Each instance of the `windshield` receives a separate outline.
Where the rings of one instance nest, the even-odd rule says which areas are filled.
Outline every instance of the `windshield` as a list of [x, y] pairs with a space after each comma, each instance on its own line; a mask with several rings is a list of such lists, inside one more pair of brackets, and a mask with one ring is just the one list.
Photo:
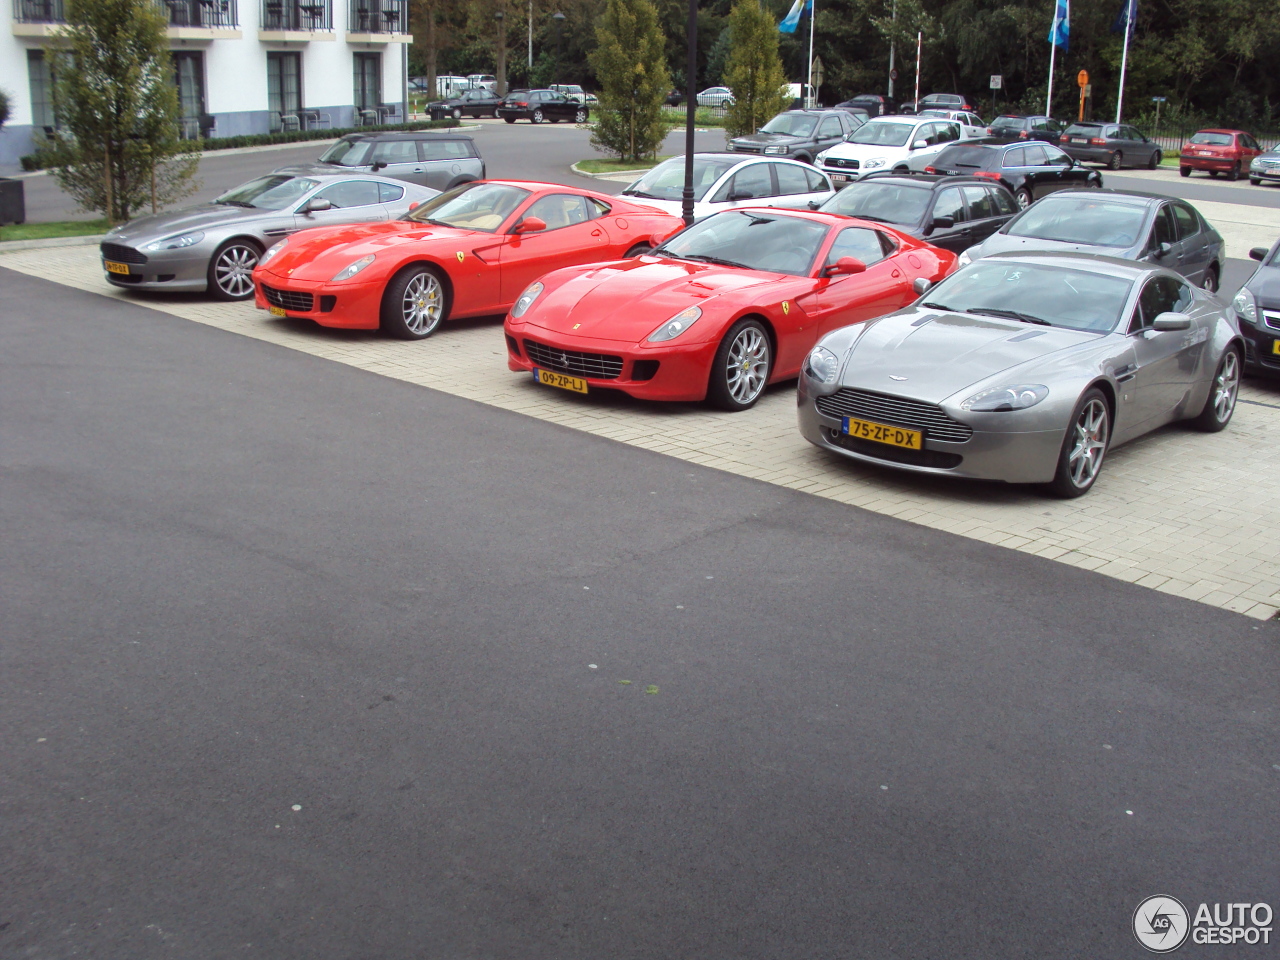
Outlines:
[[896, 122], [868, 122], [847, 138], [849, 143], [885, 146], [902, 146], [906, 144], [912, 132], [915, 128], [915, 124]]
[[1125, 248], [1133, 246], [1143, 234], [1141, 229], [1147, 216], [1146, 205], [1095, 199], [1091, 197], [1061, 197], [1049, 196], [1030, 207], [1011, 222], [1003, 232], [1012, 236], [1081, 244]]
[[1230, 146], [1232, 143], [1232, 135], [1223, 133], [1215, 133], [1199, 132], [1192, 136], [1189, 142], [1193, 144], [1207, 145]]
[[914, 186], [873, 180], [855, 182], [846, 187], [821, 206], [820, 211], [858, 217], [862, 217], [900, 225], [914, 225], [918, 223], [929, 203], [932, 191], [926, 187]]
[[983, 145], [963, 146], [957, 145], [946, 149], [937, 156], [932, 165], [939, 170], [954, 168], [981, 169], [999, 165], [1005, 152], [997, 147]]
[[267, 210], [279, 210], [292, 204], [319, 184], [319, 180], [276, 174], [254, 179], [219, 196], [214, 202], [227, 205], [251, 207]]
[[[641, 199], [682, 200], [685, 162], [684, 157], [677, 157], [663, 162], [622, 191], [623, 194]], [[742, 161], [737, 158], [703, 158], [695, 157], [693, 165], [693, 187], [695, 200], [701, 200], [712, 186], [727, 172]]]
[[420, 205], [404, 218], [411, 221], [437, 224], [490, 233], [494, 233], [529, 194], [528, 190], [508, 185], [484, 182], [465, 184], [437, 196]]
[[1103, 137], [1103, 129], [1100, 125], [1094, 124], [1081, 124], [1077, 123], [1071, 125], [1066, 129], [1065, 133], [1070, 136]]
[[995, 119], [992, 124], [992, 129], [1001, 128], [1021, 130], [1028, 124], [1028, 120], [1024, 118], [1005, 116], [1000, 116]]
[[801, 137], [811, 136], [817, 124], [817, 118], [808, 115], [784, 113], [776, 116], [761, 128], [761, 133], [780, 134]]
[[373, 145], [371, 141], [363, 140], [352, 140], [340, 139], [331, 146], [320, 158], [320, 162], [346, 166], [358, 166], [368, 163], [368, 158]]
[[925, 305], [960, 313], [981, 314], [985, 311], [1019, 314], [1057, 326], [1076, 330], [1106, 333], [1114, 330], [1120, 320], [1132, 286], [1129, 280], [1054, 265], [1032, 264], [994, 258], [976, 261], [929, 290], [925, 297]]
[[654, 255], [722, 263], [755, 270], [796, 275], [807, 275], [828, 231], [827, 225], [799, 217], [776, 214], [762, 210], [725, 211], [700, 221], [669, 240], [654, 251]]

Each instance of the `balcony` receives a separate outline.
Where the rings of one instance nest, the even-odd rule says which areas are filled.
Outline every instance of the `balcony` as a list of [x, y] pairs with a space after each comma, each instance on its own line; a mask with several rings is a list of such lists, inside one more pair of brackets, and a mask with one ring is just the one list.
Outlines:
[[[240, 36], [236, 0], [156, 0], [158, 7], [164, 12], [169, 25], [167, 34], [174, 39], [203, 39], [236, 38]], [[64, 0], [14, 0], [13, 32], [16, 36], [56, 37], [63, 29], [65, 24]]]
[[372, 43], [409, 42], [406, 19], [408, 3], [400, 0], [349, 0], [347, 38], [349, 42]]
[[259, 39], [268, 42], [280, 42], [334, 39], [332, 0], [262, 0], [262, 15]]
[[13, 0], [13, 34], [17, 36], [29, 36], [44, 37], [55, 36], [61, 32], [65, 19], [63, 0]]

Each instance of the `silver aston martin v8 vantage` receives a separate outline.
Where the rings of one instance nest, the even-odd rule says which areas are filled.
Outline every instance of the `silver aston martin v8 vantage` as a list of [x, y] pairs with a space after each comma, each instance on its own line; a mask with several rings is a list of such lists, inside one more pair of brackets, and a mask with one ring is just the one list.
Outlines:
[[263, 252], [288, 235], [306, 228], [396, 219], [405, 215], [412, 206], [438, 195], [437, 189], [376, 176], [356, 174], [302, 176], [274, 173], [252, 179], [209, 202], [139, 218], [118, 226], [107, 234], [99, 247], [107, 280], [114, 285], [131, 289], [208, 293], [220, 300], [246, 299], [253, 294], [252, 272]]
[[1076, 497], [1092, 488], [1109, 449], [1175, 420], [1188, 420], [1204, 431], [1222, 431], [1233, 416], [1241, 375], [1243, 344], [1234, 318], [1216, 299], [1171, 270], [1141, 262], [1075, 253], [1006, 253], [980, 259], [927, 290], [913, 306], [865, 323], [841, 328], [823, 337], [807, 358], [799, 382], [799, 425], [806, 440], [851, 459], [925, 473], [1046, 485], [1059, 496]]

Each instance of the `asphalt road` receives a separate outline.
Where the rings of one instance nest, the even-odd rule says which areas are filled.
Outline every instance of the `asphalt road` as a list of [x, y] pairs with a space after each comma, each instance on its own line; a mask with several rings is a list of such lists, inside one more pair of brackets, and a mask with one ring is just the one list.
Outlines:
[[[0, 270], [0, 713], [5, 775], [0, 778], [0, 957], [446, 959], [1145, 957], [1128, 926], [1139, 901], [1160, 892], [1188, 902], [1279, 902], [1274, 860], [1280, 833], [1280, 624], [1258, 622], [1101, 576], [636, 449], [72, 289]], [[1179, 956], [1227, 957], [1227, 950], [1186, 946]]]

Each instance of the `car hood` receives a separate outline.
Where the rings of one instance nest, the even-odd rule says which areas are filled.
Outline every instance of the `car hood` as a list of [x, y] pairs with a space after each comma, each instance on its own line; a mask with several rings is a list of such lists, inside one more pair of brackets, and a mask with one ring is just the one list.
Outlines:
[[1066, 242], [1028, 237], [1012, 236], [997, 232], [969, 252], [973, 259], [998, 253], [1009, 252], [1049, 251], [1076, 252], [1132, 259], [1138, 245], [1125, 248], [1095, 244]]
[[206, 203], [198, 205], [142, 217], [125, 224], [120, 232], [108, 234], [106, 241], [135, 245], [163, 237], [204, 230], [219, 226], [273, 216], [292, 217], [291, 211], [273, 211], [222, 204]]
[[1096, 342], [1102, 334], [1038, 326], [977, 315], [951, 313], [922, 308], [894, 314], [866, 324], [846, 363], [841, 379], [843, 385], [894, 393], [936, 404], [1005, 370], [1067, 350]]
[[1263, 267], [1257, 273], [1246, 285], [1255, 296], [1261, 308], [1273, 311], [1280, 309], [1280, 267]]
[[810, 141], [811, 137], [801, 137], [789, 134], [767, 133], [759, 132], [754, 134], [733, 138], [732, 143], [744, 143], [765, 145], [790, 144]]
[[845, 141], [832, 146], [827, 152], [828, 156], [852, 159], [874, 158], [907, 152], [907, 146], [887, 146], [881, 145], [852, 143]]
[[272, 173], [289, 174], [300, 176], [329, 175], [339, 175], [365, 172], [367, 165], [359, 166], [346, 166], [335, 164], [314, 162], [294, 164], [275, 168]]
[[476, 246], [491, 246], [502, 239], [487, 233], [402, 221], [396, 221], [313, 228], [290, 237], [286, 246], [263, 268], [269, 272], [304, 280], [328, 280], [349, 263], [370, 254], [387, 254], [402, 244], [414, 244], [428, 248], [439, 245], [451, 258], [458, 252], [469, 255]]
[[[585, 268], [542, 296], [523, 320], [532, 326], [570, 335], [634, 343], [642, 340], [682, 309], [695, 305], [706, 307], [709, 301], [752, 287], [795, 278], [784, 275], [663, 258], [643, 257]], [[714, 325], [705, 318], [686, 336], [689, 342], [699, 342], [712, 334]]]

